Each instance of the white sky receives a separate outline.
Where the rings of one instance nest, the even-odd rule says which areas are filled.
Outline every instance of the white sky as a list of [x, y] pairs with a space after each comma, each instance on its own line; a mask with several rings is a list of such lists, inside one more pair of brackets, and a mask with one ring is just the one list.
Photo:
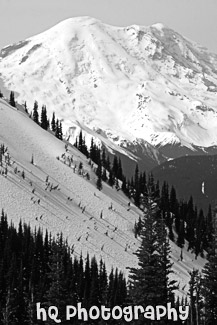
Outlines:
[[51, 27], [57, 23], [69, 17], [82, 16], [91, 16], [99, 19], [108, 24], [119, 26], [125, 26], [133, 24], [144, 25], [149, 25], [160, 21], [183, 35], [207, 47], [212, 51], [217, 52], [217, 0], [0, 0], [0, 48], [12, 43], [22, 40], [39, 33]]

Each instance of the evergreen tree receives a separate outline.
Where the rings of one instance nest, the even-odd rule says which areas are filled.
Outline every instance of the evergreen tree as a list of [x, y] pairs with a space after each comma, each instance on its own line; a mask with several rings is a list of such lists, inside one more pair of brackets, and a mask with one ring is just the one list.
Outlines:
[[209, 250], [207, 260], [208, 258], [208, 262], [206, 263], [202, 273], [203, 273], [203, 278], [202, 282], [203, 286], [203, 294], [205, 302], [205, 320], [207, 325], [217, 324], [217, 267], [217, 211], [215, 208], [215, 215], [213, 219], [213, 224], [214, 234], [213, 234], [211, 247]]
[[126, 177], [124, 176], [122, 176], [122, 184], [121, 188], [123, 192], [127, 195], [128, 194], [127, 187]]
[[12, 90], [10, 93], [9, 104], [14, 107], [16, 107], [15, 98], [14, 93]]
[[86, 263], [85, 263], [84, 280], [84, 287], [83, 298], [84, 304], [87, 308], [91, 305], [89, 305], [90, 297], [90, 293], [91, 275], [91, 270], [90, 263], [89, 254], [87, 254]]
[[107, 180], [107, 175], [106, 170], [107, 169], [103, 168], [102, 177], [102, 179], [105, 183]]
[[39, 124], [39, 120], [38, 107], [38, 102], [36, 101], [34, 102], [33, 113], [33, 121], [38, 124]]
[[178, 231], [177, 245], [182, 248], [184, 246], [185, 242], [185, 235], [184, 220], [180, 219], [182, 220], [178, 219], [180, 220], [179, 224], [179, 228], [176, 230], [178, 230], [177, 233]]
[[211, 247], [212, 242], [213, 238], [214, 231], [213, 226], [213, 216], [211, 208], [211, 205], [209, 205], [208, 214], [207, 213], [206, 224], [206, 232], [208, 247], [206, 247], [206, 249]]
[[27, 104], [25, 100], [24, 104], [24, 108], [26, 113], [28, 114]]
[[95, 143], [94, 145], [94, 143], [93, 136], [91, 139], [90, 154], [90, 159], [95, 162], [96, 160]]
[[196, 231], [195, 249], [195, 251], [196, 257], [197, 255], [198, 257], [199, 253], [203, 254], [204, 244], [204, 242], [206, 247], [206, 228], [204, 215], [202, 210], [200, 210], [199, 213], [197, 220]]
[[[50, 271], [48, 277], [50, 280], [51, 284], [47, 292], [46, 297], [46, 304], [49, 306], [53, 305], [57, 307], [59, 312], [59, 317], [60, 319], [64, 317], [65, 309], [65, 303], [67, 295], [67, 292], [65, 284], [64, 263], [63, 261], [65, 245], [62, 238], [62, 235], [58, 235], [57, 240], [52, 242], [51, 250], [51, 254], [49, 264]], [[48, 320], [48, 324], [53, 324], [53, 321]]]
[[197, 217], [195, 214], [194, 206], [193, 204], [193, 200], [192, 196], [191, 196], [188, 202], [187, 212], [186, 217], [186, 238], [188, 241], [189, 242], [188, 249], [189, 250], [193, 249], [195, 246], [195, 233], [196, 221]]
[[34, 158], [33, 153], [31, 159], [31, 164], [34, 164]]
[[62, 127], [62, 123], [60, 120], [59, 127], [59, 139], [62, 140], [63, 140], [63, 134]]
[[46, 106], [44, 105], [42, 106], [41, 115], [41, 120], [40, 124], [43, 129], [47, 130], [49, 126], [49, 122], [47, 117], [47, 113]]
[[[139, 260], [139, 268], [131, 268], [130, 275], [130, 295], [134, 304], [151, 305], [153, 306], [165, 304], [170, 299], [175, 288], [174, 283], [169, 280], [169, 276], [171, 272], [171, 264], [169, 260], [169, 244], [166, 235], [166, 231], [159, 216], [158, 206], [154, 199], [153, 186], [147, 188], [148, 193], [146, 202], [145, 203], [144, 218], [142, 226], [141, 235], [142, 243], [136, 254]], [[143, 320], [141, 318], [141, 324], [144, 324], [144, 317]]]
[[105, 149], [103, 146], [102, 153], [102, 165], [105, 169], [106, 167], [106, 154]]
[[78, 150], [81, 152], [83, 152], [83, 138], [82, 129], [79, 134], [78, 146]]
[[[165, 181], [162, 186], [161, 193], [160, 198], [161, 196], [160, 204], [160, 208], [163, 214], [163, 218], [165, 218], [165, 216], [168, 211], [171, 212], [173, 211], [170, 211], [170, 207], [169, 192], [168, 185]], [[169, 220], [167, 224], [167, 220], [166, 219], [166, 224], [169, 226], [168, 223], [170, 222]]]
[[54, 133], [56, 130], [56, 124], [55, 113], [53, 112], [51, 123], [51, 128]]
[[106, 270], [105, 263], [104, 264], [101, 258], [100, 262], [99, 271], [99, 301], [100, 305], [106, 304], [107, 300], [106, 297], [107, 299], [108, 282], [107, 274]]
[[59, 139], [61, 139], [61, 135], [60, 124], [59, 119], [56, 120], [55, 132], [55, 136]]
[[171, 263], [170, 258], [171, 250], [169, 242], [169, 238], [167, 236], [167, 232], [165, 224], [163, 218], [159, 218], [156, 223], [158, 236], [159, 250], [159, 261], [161, 265], [161, 271], [159, 275], [160, 278], [161, 276], [161, 287], [159, 287], [162, 293], [162, 303], [164, 306], [168, 302], [174, 303], [174, 290], [178, 290], [178, 287], [175, 280], [170, 280], [170, 276], [172, 272], [173, 274], [172, 267], [173, 263]]
[[97, 181], [96, 183], [97, 189], [101, 191], [102, 189], [102, 171], [101, 160], [99, 160], [99, 162], [96, 172], [97, 177]]
[[122, 180], [123, 176], [122, 165], [120, 157], [118, 160], [118, 164], [117, 177], [119, 180]]
[[91, 260], [91, 270], [90, 274], [91, 282], [89, 283], [90, 291], [90, 295], [88, 303], [89, 303], [89, 306], [100, 306], [99, 299], [100, 301], [100, 295], [99, 278], [98, 267], [97, 262], [95, 257], [94, 256]]
[[190, 273], [189, 290], [188, 294], [190, 299], [190, 318], [191, 324], [199, 324], [201, 323], [201, 319], [202, 317], [201, 312], [203, 308], [203, 304], [201, 292], [201, 284], [202, 280], [201, 275], [200, 275], [198, 270], [194, 270], [191, 272]]
[[109, 171], [109, 173], [111, 168], [110, 163], [110, 161], [109, 154], [106, 159], [106, 166], [105, 166], [107, 171]]
[[110, 170], [109, 174], [109, 178], [108, 183], [112, 188], [114, 186], [115, 182], [114, 174], [113, 174], [112, 170]]
[[117, 178], [118, 172], [118, 167], [119, 169], [118, 163], [118, 159], [116, 155], [115, 154], [113, 161], [112, 171], [115, 178], [116, 176]]
[[137, 238], [137, 236], [140, 236], [142, 229], [143, 225], [141, 217], [140, 216], [138, 222], [135, 222], [134, 229], [135, 238]]
[[135, 169], [134, 182], [134, 191], [135, 189], [134, 197], [135, 205], [140, 206], [140, 197], [141, 193], [140, 188], [139, 175], [139, 171], [138, 164], [137, 164]]

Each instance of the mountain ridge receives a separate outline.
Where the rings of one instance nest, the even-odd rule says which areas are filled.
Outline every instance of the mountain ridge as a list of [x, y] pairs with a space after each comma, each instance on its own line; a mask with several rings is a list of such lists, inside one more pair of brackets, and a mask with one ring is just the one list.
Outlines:
[[[17, 101], [21, 103], [27, 101], [28, 107], [33, 107], [34, 100], [38, 101], [40, 105], [45, 104], [50, 117], [54, 110], [62, 121], [64, 132], [68, 132], [72, 124], [76, 121], [83, 125], [103, 134], [104, 138], [116, 144], [117, 148], [126, 142], [135, 146], [143, 141], [153, 147], [152, 154], [157, 150], [159, 156], [166, 145], [177, 145], [188, 148], [194, 153], [196, 147], [208, 147], [216, 145], [217, 133], [217, 109], [215, 104], [217, 92], [217, 55], [189, 40], [162, 24], [155, 24], [147, 27], [134, 25], [127, 27], [116, 27], [105, 24], [91, 17], [82, 17], [78, 18], [69, 18], [48, 30], [19, 43], [3, 48], [0, 55], [0, 65], [1, 77], [7, 89], [13, 89], [17, 94]], [[75, 135], [71, 134], [71, 142], [75, 141]], [[150, 154], [146, 150], [146, 158]], [[165, 161], [166, 156], [159, 161]]]

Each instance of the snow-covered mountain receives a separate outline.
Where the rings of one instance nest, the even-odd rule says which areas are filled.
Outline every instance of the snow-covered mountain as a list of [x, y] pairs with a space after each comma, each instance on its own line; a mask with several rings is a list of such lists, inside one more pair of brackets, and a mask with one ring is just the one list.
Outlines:
[[[9, 224], [11, 219], [17, 225], [21, 219], [32, 226], [50, 230], [53, 234], [62, 232], [67, 239], [75, 255], [80, 256], [81, 252], [85, 258], [87, 252], [98, 259], [102, 257], [108, 268], [117, 267], [127, 275], [129, 267], [135, 267], [138, 261], [135, 252], [140, 244], [140, 239], [135, 237], [133, 231], [134, 223], [142, 215], [142, 211], [135, 207], [133, 203], [128, 206], [129, 199], [120, 191], [115, 190], [104, 183], [102, 191], [96, 190], [96, 176], [84, 155], [72, 146], [65, 147], [66, 143], [59, 140], [50, 133], [44, 130], [35, 123], [25, 114], [21, 110], [17, 110], [8, 105], [4, 100], [0, 99], [0, 143], [5, 145], [6, 150], [0, 168], [0, 212], [2, 208], [8, 216]], [[180, 248], [171, 242], [174, 277], [180, 282], [180, 293], [186, 292], [186, 285], [189, 280], [189, 273], [193, 268], [200, 269], [206, 261], [199, 256], [196, 261], [193, 255], [184, 248], [182, 262], [180, 259]], [[83, 165], [83, 171], [81, 175], [77, 172], [80, 161]], [[83, 177], [87, 171], [90, 175], [90, 181]], [[68, 163], [68, 157], [73, 160], [70, 167]]]
[[74, 142], [74, 132], [78, 126], [87, 127], [119, 146], [126, 147], [141, 145], [147, 155], [151, 154], [155, 160], [161, 162], [163, 158], [158, 151], [167, 146], [185, 146], [194, 151], [196, 146], [205, 147], [217, 145], [217, 55], [209, 52], [204, 48], [185, 38], [171, 29], [161, 24], [157, 24], [147, 27], [135, 25], [123, 28], [110, 26], [92, 18], [83, 17], [65, 20], [47, 31], [16, 44], [10, 45], [1, 50], [0, 58], [0, 76], [6, 88], [13, 90], [17, 93], [17, 101], [21, 103], [26, 101], [29, 108], [33, 108], [33, 103], [36, 99], [40, 105], [46, 104], [49, 113], [56, 111], [57, 116], [63, 120], [64, 129]]

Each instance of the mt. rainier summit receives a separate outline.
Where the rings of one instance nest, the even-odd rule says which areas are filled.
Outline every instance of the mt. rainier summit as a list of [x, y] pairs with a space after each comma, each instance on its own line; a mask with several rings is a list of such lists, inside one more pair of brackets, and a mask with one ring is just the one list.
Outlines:
[[27, 106], [32, 108], [36, 99], [40, 105], [45, 104], [49, 115], [54, 111], [63, 122], [64, 131], [73, 138], [76, 128], [80, 127], [95, 131], [105, 140], [122, 147], [139, 144], [149, 148], [156, 157], [162, 151], [164, 147], [170, 145], [184, 147], [194, 151], [196, 147], [208, 147], [217, 145], [217, 55], [200, 46], [161, 24], [156, 24], [146, 27], [133, 25], [128, 27], [113, 27], [88, 17], [67, 19], [47, 31], [23, 41], [3, 48], [0, 54], [0, 77], [6, 88], [16, 92], [16, 100], [20, 103], [27, 102]]

